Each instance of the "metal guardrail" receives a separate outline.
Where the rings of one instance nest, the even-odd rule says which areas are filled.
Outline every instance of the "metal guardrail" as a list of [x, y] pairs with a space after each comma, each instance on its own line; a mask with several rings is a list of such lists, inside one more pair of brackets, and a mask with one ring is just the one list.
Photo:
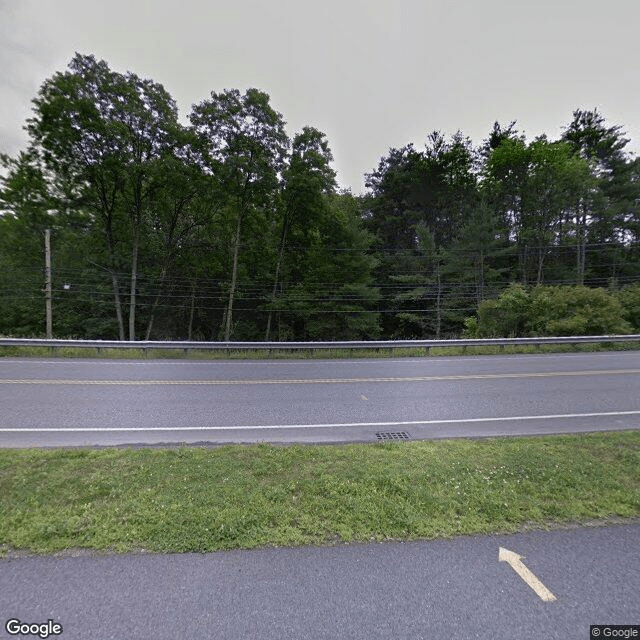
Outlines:
[[65, 347], [103, 349], [141, 349], [145, 353], [149, 350], [164, 350], [179, 349], [186, 352], [190, 350], [238, 351], [265, 350], [290, 350], [367, 349], [383, 349], [449, 347], [535, 345], [558, 344], [603, 343], [640, 342], [640, 335], [630, 335], [581, 336], [511, 338], [428, 340], [364, 341], [300, 342], [243, 342], [151, 341], [72, 340], [5, 338], [0, 338], [0, 347], [21, 346], [59, 348]]

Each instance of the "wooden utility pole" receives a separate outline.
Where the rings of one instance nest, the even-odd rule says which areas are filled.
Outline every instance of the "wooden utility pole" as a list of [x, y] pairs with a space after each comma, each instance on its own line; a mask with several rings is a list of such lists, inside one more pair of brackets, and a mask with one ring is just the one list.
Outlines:
[[52, 339], [52, 288], [51, 265], [50, 233], [50, 229], [45, 229], [45, 290], [46, 312], [46, 339]]

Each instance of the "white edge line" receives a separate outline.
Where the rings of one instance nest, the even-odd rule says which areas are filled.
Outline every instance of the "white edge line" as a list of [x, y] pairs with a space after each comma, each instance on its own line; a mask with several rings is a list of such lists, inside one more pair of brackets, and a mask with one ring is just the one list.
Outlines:
[[379, 427], [421, 425], [448, 424], [534, 420], [583, 418], [617, 416], [640, 415], [640, 410], [627, 411], [594, 413], [545, 415], [535, 416], [519, 416], [432, 420], [380, 422], [305, 424], [277, 425], [210, 426], [172, 427], [140, 427], [74, 428], [0, 428], [0, 433], [13, 432], [134, 432], [147, 431], [220, 431], [245, 430], [266, 430], [320, 428]]

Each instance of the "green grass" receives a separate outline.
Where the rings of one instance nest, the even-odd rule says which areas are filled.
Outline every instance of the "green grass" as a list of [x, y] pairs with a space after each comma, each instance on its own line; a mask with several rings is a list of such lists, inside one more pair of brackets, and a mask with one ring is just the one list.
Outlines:
[[0, 549], [44, 553], [80, 548], [121, 552], [141, 549], [163, 552], [207, 551], [275, 545], [328, 544], [336, 542], [447, 537], [463, 534], [516, 531], [525, 527], [547, 527], [562, 523], [616, 517], [628, 518], [640, 516], [640, 431], [585, 435], [506, 439], [430, 441], [334, 446], [228, 446], [217, 448], [135, 449], [0, 450]]
[[59, 357], [125, 359], [186, 359], [201, 360], [235, 359], [316, 359], [369, 358], [444, 356], [554, 353], [639, 350], [640, 345], [637, 341], [627, 343], [612, 343], [540, 345], [532, 345], [461, 347], [401, 348], [341, 349], [299, 350], [295, 351], [274, 349], [238, 350], [233, 349], [216, 351], [200, 349], [155, 349], [145, 352], [141, 349], [93, 348], [65, 347], [13, 347], [0, 346], [0, 357]]

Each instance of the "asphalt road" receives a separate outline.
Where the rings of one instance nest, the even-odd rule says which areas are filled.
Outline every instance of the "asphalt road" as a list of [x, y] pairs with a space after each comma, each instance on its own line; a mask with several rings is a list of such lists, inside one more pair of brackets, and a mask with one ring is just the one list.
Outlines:
[[[615, 526], [413, 542], [271, 549], [204, 554], [53, 557], [0, 560], [0, 639], [11, 638], [3, 629], [10, 618], [29, 623], [43, 623], [50, 619], [62, 626], [61, 640], [172, 640], [176, 639], [257, 640], [483, 640], [589, 640], [591, 625], [640, 625], [640, 523]], [[555, 601], [543, 601], [507, 563], [498, 561], [500, 546], [520, 554], [527, 569], [553, 594]]]
[[52, 359], [48, 360], [0, 359], [0, 447], [228, 442], [324, 442], [371, 441], [394, 434], [413, 439], [549, 433], [640, 428], [640, 351], [586, 354], [569, 354], [358, 360], [199, 361], [154, 360], [135, 361]]

